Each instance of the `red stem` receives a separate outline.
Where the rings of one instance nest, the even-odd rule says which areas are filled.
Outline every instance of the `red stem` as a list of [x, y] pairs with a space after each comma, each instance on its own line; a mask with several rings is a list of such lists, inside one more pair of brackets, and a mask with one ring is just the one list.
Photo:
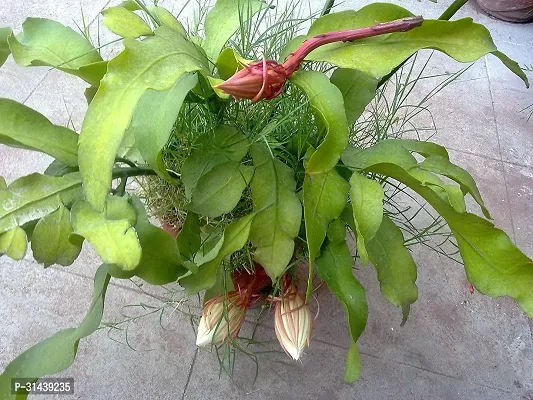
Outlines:
[[317, 48], [323, 45], [340, 41], [345, 42], [395, 32], [402, 32], [410, 30], [421, 25], [423, 21], [422, 16], [415, 16], [378, 24], [373, 26], [355, 29], [331, 32], [318, 35], [306, 40], [298, 49], [287, 58], [283, 65], [288, 76], [298, 69], [301, 63], [307, 55]]

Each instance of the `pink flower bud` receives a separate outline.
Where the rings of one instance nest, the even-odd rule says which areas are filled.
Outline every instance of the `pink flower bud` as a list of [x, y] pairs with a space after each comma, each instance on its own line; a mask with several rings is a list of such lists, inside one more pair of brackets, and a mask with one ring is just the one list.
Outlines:
[[197, 340], [196, 342], [197, 346], [220, 345], [229, 340], [237, 336], [243, 323], [247, 308], [246, 304], [247, 300], [243, 299], [239, 292], [233, 291], [218, 296], [207, 301], [204, 306], [202, 315], [198, 329]]
[[298, 360], [305, 347], [309, 346], [312, 323], [311, 313], [305, 301], [304, 296], [297, 292], [295, 285], [291, 284], [286, 294], [276, 303], [275, 310], [275, 331], [279, 342], [284, 351], [295, 360]]

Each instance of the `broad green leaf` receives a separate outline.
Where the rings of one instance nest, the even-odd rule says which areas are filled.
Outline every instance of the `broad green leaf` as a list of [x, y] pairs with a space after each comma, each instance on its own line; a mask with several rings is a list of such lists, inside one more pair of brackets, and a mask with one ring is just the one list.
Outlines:
[[222, 244], [215, 258], [208, 262], [200, 266], [198, 273], [187, 276], [179, 280], [180, 285], [184, 287], [189, 295], [197, 293], [204, 289], [208, 289], [215, 285], [217, 277], [217, 270], [224, 259], [236, 251], [240, 250], [246, 243], [249, 237], [251, 224], [256, 214], [251, 214], [234, 221], [225, 228], [223, 236], [221, 240]]
[[400, 145], [411, 152], [417, 153], [427, 158], [431, 156], [438, 156], [444, 158], [445, 160], [449, 160], [449, 155], [446, 149], [442, 146], [432, 142], [416, 140], [412, 139], [389, 139], [386, 140]]
[[142, 250], [142, 255], [141, 260], [135, 271], [135, 275], [149, 283], [155, 285], [161, 285], [177, 281], [178, 278], [186, 273], [187, 269], [183, 267], [180, 255], [176, 241], [172, 236], [162, 229], [153, 225], [146, 220], [140, 219], [135, 227]]
[[[306, 60], [328, 62], [343, 68], [356, 69], [372, 77], [379, 79], [386, 75], [417, 51], [423, 49], [433, 49], [441, 51], [460, 62], [472, 62], [488, 54], [493, 53], [498, 57], [516, 74], [527, 84], [524, 74], [519, 72], [514, 62], [506, 58], [502, 58], [493, 42], [488, 30], [481, 25], [473, 23], [472, 18], [466, 18], [454, 21], [432, 20], [425, 20], [421, 26], [406, 32], [401, 32], [383, 35], [351, 42], [342, 42], [322, 46], [309, 54]], [[308, 37], [332, 31], [359, 28], [410, 16], [410, 12], [398, 6], [382, 3], [374, 3], [355, 11], [351, 10], [334, 13], [318, 18], [309, 29]]]
[[357, 344], [352, 342], [347, 354], [345, 371], [344, 380], [347, 383], [352, 383], [359, 380], [360, 376], [361, 364], [359, 352]]
[[188, 93], [196, 84], [198, 80], [196, 74], [184, 74], [178, 80], [173, 87], [164, 91], [147, 90], [138, 102], [131, 122], [126, 135], [133, 135], [135, 139], [135, 143], [143, 158], [149, 166], [153, 168], [160, 176], [172, 182], [175, 181], [168, 173], [163, 161], [162, 150], [167, 143], [182, 106], [183, 101]]
[[360, 71], [353, 69], [341, 68], [337, 68], [333, 73], [330, 79], [333, 84], [341, 91], [343, 97], [345, 110], [348, 124], [353, 124], [363, 112], [366, 106], [374, 99], [379, 81], [376, 79]]
[[194, 256], [201, 246], [202, 242], [200, 234], [201, 230], [200, 223], [198, 215], [193, 212], [189, 211], [184, 224], [176, 239], [179, 250], [182, 255], [189, 260], [193, 260]]
[[171, 88], [183, 74], [206, 68], [206, 62], [196, 46], [172, 29], [167, 27], [159, 27], [153, 35], [140, 42], [129, 38], [124, 40], [125, 50], [109, 62], [107, 72], [86, 114], [79, 140], [79, 163], [83, 178], [85, 195], [90, 204], [97, 210], [102, 210], [112, 179], [112, 168], [115, 157], [138, 102], [147, 89], [163, 91]]
[[142, 10], [142, 9], [136, 1], [132, 0], [125, 0], [118, 5], [130, 11], [137, 11]]
[[71, 265], [78, 256], [81, 250], [83, 239], [76, 235], [72, 235], [73, 229], [70, 220], [70, 211], [61, 204], [57, 210], [39, 220], [33, 231], [31, 243], [32, 252], [36, 261], [47, 266], [54, 264], [65, 266]]
[[235, 127], [227, 125], [218, 125], [213, 134], [205, 134], [198, 143], [198, 149], [192, 151], [190, 155], [184, 162], [181, 171], [181, 179], [185, 187], [185, 192], [188, 199], [191, 199], [192, 193], [200, 178], [216, 166], [229, 161], [241, 161], [248, 151], [249, 143], [246, 137], [238, 130]]
[[23, 377], [35, 381], [42, 377], [56, 374], [70, 367], [75, 358], [80, 340], [90, 335], [99, 328], [103, 313], [105, 296], [110, 278], [107, 265], [101, 265], [95, 275], [93, 297], [88, 311], [78, 328], [65, 329], [31, 347], [9, 363], [0, 377], [0, 398], [5, 399], [15, 398], [24, 400], [28, 394], [21, 394], [16, 396], [11, 394], [11, 379]]
[[225, 44], [238, 29], [257, 12], [262, 8], [267, 6], [267, 3], [257, 0], [217, 0], [215, 6], [210, 10], [205, 19], [204, 31], [205, 33], [205, 39], [203, 43], [203, 47], [209, 59], [215, 62], [221, 50]]
[[0, 190], [7, 189], [7, 184], [5, 180], [1, 175], [0, 177]]
[[62, 203], [69, 203], [81, 187], [81, 180], [78, 174], [69, 174], [62, 177], [54, 177], [42, 175], [35, 173], [16, 180], [9, 185], [7, 189], [0, 189], [0, 233], [4, 232], [14, 227], [23, 225], [28, 222], [41, 218], [53, 212], [59, 208]]
[[71, 167], [62, 162], [58, 160], [54, 160], [49, 165], [44, 171], [44, 175], [58, 177], [71, 173], [79, 171], [77, 167]]
[[110, 7], [102, 11], [103, 19], [103, 24], [112, 32], [124, 38], [137, 38], [141, 36], [153, 35], [153, 32], [147, 23], [140, 17], [132, 11], [120, 6]]
[[338, 218], [342, 212], [348, 199], [349, 184], [333, 169], [328, 172], [320, 174], [306, 175], [303, 186], [303, 200], [306, 237], [309, 254], [309, 267], [311, 271], [315, 260], [319, 252], [326, 235], [330, 222]]
[[383, 216], [383, 208], [384, 192], [382, 186], [376, 181], [354, 172], [350, 179], [350, 199], [352, 204], [353, 214], [356, 230], [356, 242], [357, 248], [361, 256], [363, 263], [367, 264], [369, 261], [365, 243], [373, 239], [381, 225]]
[[26, 253], [27, 249], [27, 239], [26, 232], [22, 228], [17, 226], [7, 231], [0, 235], [0, 256], [4, 254], [11, 258], [15, 260], [19, 260], [23, 259]]
[[224, 80], [228, 79], [232, 76], [237, 72], [243, 68], [243, 65], [248, 64], [253, 61], [244, 59], [237, 54], [233, 49], [229, 48], [224, 48], [220, 53], [217, 59], [216, 64], [220, 78]]
[[492, 297], [509, 296], [515, 299], [523, 310], [533, 318], [533, 294], [530, 289], [533, 285], [533, 274], [532, 261], [517, 248], [506, 234], [491, 223], [473, 214], [459, 212], [447, 201], [429, 186], [417, 178], [419, 170], [429, 175], [430, 172], [418, 169], [417, 165], [406, 168], [401, 150], [406, 151], [403, 146], [389, 142], [382, 146], [383, 142], [362, 151], [347, 151], [343, 157], [344, 164], [353, 168], [386, 175], [404, 184], [412, 189], [425, 199], [447, 222], [459, 245], [459, 250], [465, 264], [465, 269], [469, 280], [477, 290]]
[[11, 34], [12, 32], [11, 28], [7, 27], [2, 27], [4, 28], [0, 28], [0, 67], [2, 66], [7, 59], [10, 54], [11, 54], [11, 50], [9, 48], [8, 42], [8, 38]]
[[299, 71], [292, 74], [291, 81], [306, 93], [312, 110], [315, 115], [319, 130], [325, 136], [323, 140], [311, 157], [306, 168], [306, 174], [324, 173], [330, 170], [336, 165], [340, 158], [348, 143], [348, 128], [342, 94], [338, 88], [330, 82], [327, 76], [321, 72], [313, 71]]
[[410, 305], [416, 301], [418, 297], [418, 289], [416, 285], [417, 273], [417, 268], [409, 251], [404, 245], [404, 238], [400, 229], [392, 222], [388, 216], [384, 215], [380, 226], [373, 239], [366, 243], [366, 248], [370, 260], [375, 267], [383, 296], [393, 304], [402, 308], [403, 317], [402, 325], [406, 322], [410, 309]]
[[[363, 287], [353, 275], [353, 259], [351, 255], [345, 239], [346, 235], [346, 231], [343, 223], [338, 218], [330, 224], [328, 231], [328, 238], [320, 256], [316, 260], [316, 267], [318, 275], [327, 284], [329, 289], [339, 300], [342, 304], [346, 314], [351, 338], [354, 345], [364, 330], [366, 325], [368, 314], [368, 309], [365, 292]], [[352, 381], [357, 379], [360, 367], [351, 349], [348, 353], [346, 372], [346, 376]], [[340, 235], [336, 233], [332, 234], [334, 230], [340, 231]]]
[[[105, 215], [106, 219], [111, 220], [126, 220], [131, 226], [135, 226], [137, 223], [137, 218], [140, 214], [138, 210], [133, 203], [133, 199], [128, 196], [113, 196], [109, 195], [107, 199], [105, 211]], [[146, 219], [148, 218], [145, 212], [140, 217]]]
[[118, 210], [114, 210], [113, 215], [107, 215], [107, 209], [100, 213], [94, 210], [87, 201], [77, 201], [73, 206], [71, 210], [71, 221], [75, 234], [80, 235], [90, 242], [105, 263], [111, 264], [115, 264], [125, 270], [133, 270], [140, 263], [142, 250], [136, 232], [126, 215], [130, 213], [126, 208], [132, 207], [127, 203], [123, 203], [124, 210], [120, 216], [127, 218], [115, 219]]
[[429, 156], [424, 161], [419, 164], [419, 168], [447, 177], [458, 183], [463, 191], [463, 192], [468, 193], [473, 197], [480, 206], [485, 217], [490, 218], [490, 214], [485, 206], [476, 183], [471, 175], [464, 169], [439, 156]]
[[46, 117], [34, 110], [22, 104], [9, 99], [0, 98], [0, 114], [2, 117], [0, 120], [0, 143], [16, 147], [39, 151], [43, 152], [61, 161], [70, 166], [76, 166], [78, 163], [77, 152], [77, 145], [78, 135], [73, 131], [67, 128], [52, 124]]
[[193, 190], [191, 202], [187, 206], [189, 210], [204, 216], [211, 217], [217, 217], [221, 215], [232, 211], [240, 200], [242, 193], [252, 178], [254, 171], [253, 167], [246, 166], [237, 161], [230, 161], [225, 163], [217, 165], [201, 177]]
[[72, 29], [52, 20], [41, 18], [27, 18], [22, 25], [23, 31], [18, 35], [9, 35], [8, 42], [15, 62], [22, 66], [50, 66], [77, 76], [96, 87], [105, 73], [105, 64], [99, 54], [87, 39]]
[[529, 88], [529, 82], [527, 77], [524, 71], [517, 62], [508, 57], [508, 56], [500, 51], [493, 51], [492, 54], [498, 58], [499, 58], [502, 63], [510, 70], [524, 81], [527, 88]]
[[170, 13], [167, 9], [159, 6], [154, 6], [156, 7], [151, 8], [159, 22], [164, 26], [170, 27], [183, 36], [186, 37], [187, 33], [182, 24], [178, 21], [176, 17]]
[[262, 266], [273, 281], [283, 273], [291, 260], [294, 250], [294, 240], [299, 232], [302, 214], [302, 206], [295, 193], [296, 183], [293, 170], [272, 155], [264, 144], [257, 144], [252, 147], [251, 152], [255, 168], [254, 176], [250, 184], [254, 210], [257, 214], [252, 224], [250, 234], [250, 240], [255, 247], [254, 258]]

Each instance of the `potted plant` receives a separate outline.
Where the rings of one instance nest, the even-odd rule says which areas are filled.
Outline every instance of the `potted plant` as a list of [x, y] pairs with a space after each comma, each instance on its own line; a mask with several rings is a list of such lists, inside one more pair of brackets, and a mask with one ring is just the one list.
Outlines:
[[[69, 265], [77, 258], [84, 240], [91, 244], [104, 262], [95, 275], [93, 301], [80, 327], [64, 330], [25, 351], [8, 365], [0, 378], [0, 394], [9, 398], [11, 378], [23, 377], [32, 382], [70, 367], [75, 357], [78, 342], [100, 326], [109, 280], [136, 278], [155, 286], [176, 282], [190, 295], [205, 293], [196, 342], [200, 346], [231, 346], [251, 305], [261, 302], [273, 305], [276, 335], [284, 351], [295, 360], [310, 343], [312, 320], [308, 306], [317, 276], [345, 307], [352, 346], [347, 354], [345, 381], [358, 380], [360, 368], [357, 340], [365, 327], [368, 312], [364, 289], [352, 273], [353, 258], [346, 233], [354, 234], [358, 258], [376, 269], [383, 296], [402, 311], [404, 324], [417, 297], [417, 267], [404, 242], [404, 235], [386, 206], [385, 183], [395, 181], [416, 193], [446, 221], [456, 240], [470, 282], [480, 292], [493, 297], [512, 296], [529, 317], [533, 316], [533, 268], [529, 259], [493, 224], [474, 180], [466, 170], [450, 162], [446, 149], [434, 143], [408, 139], [358, 141], [353, 125], [379, 89], [416, 51], [430, 47], [462, 62], [471, 62], [491, 53], [528, 84], [524, 74], [517, 64], [495, 48], [488, 31], [468, 18], [448, 21], [465, 1], [455, 1], [439, 20], [425, 20], [396, 5], [375, 3], [356, 11], [330, 12], [334, 1], [328, 1], [305, 35], [296, 36], [296, 30], [278, 24], [261, 31], [253, 22], [257, 15], [270, 12], [267, 2], [218, 0], [206, 16], [201, 29], [186, 29], [168, 10], [133, 0], [103, 10], [103, 24], [123, 39], [124, 51], [106, 61], [86, 37], [54, 21], [29, 17], [17, 35], [8, 28], [0, 30], [0, 62], [11, 55], [20, 66], [48, 65], [79, 77], [88, 83], [86, 95], [89, 105], [80, 133], [52, 124], [38, 112], [9, 99], [0, 99], [0, 143], [43, 152], [56, 158], [43, 174], [35, 173], [0, 187], [0, 251], [17, 260], [23, 257], [29, 244], [38, 263]], [[174, 201], [163, 229], [151, 223], [141, 196], [159, 184]], [[465, 198], [468, 194], [477, 202], [485, 218], [466, 212]], [[294, 273], [305, 270], [308, 282], [298, 288]], [[142, 189], [126, 190], [133, 177], [138, 179]]]

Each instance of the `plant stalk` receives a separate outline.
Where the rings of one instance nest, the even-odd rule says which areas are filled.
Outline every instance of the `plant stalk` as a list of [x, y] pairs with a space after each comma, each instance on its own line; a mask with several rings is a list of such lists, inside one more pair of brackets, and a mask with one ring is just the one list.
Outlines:
[[423, 17], [415, 16], [378, 24], [373, 26], [349, 30], [345, 30], [326, 33], [315, 36], [307, 40], [283, 63], [287, 76], [289, 76], [298, 69], [301, 63], [307, 55], [320, 46], [336, 42], [348, 42], [369, 37], [396, 32], [402, 32], [410, 30], [421, 25], [423, 21]]
[[329, 14], [333, 6], [334, 6], [335, 0], [327, 0], [320, 15], [323, 16]]
[[147, 167], [137, 166], [139, 167], [127, 168], [114, 168], [112, 175], [113, 179], [121, 178], [125, 178], [137, 176], [141, 176], [156, 175], [156, 173], [151, 167]]

